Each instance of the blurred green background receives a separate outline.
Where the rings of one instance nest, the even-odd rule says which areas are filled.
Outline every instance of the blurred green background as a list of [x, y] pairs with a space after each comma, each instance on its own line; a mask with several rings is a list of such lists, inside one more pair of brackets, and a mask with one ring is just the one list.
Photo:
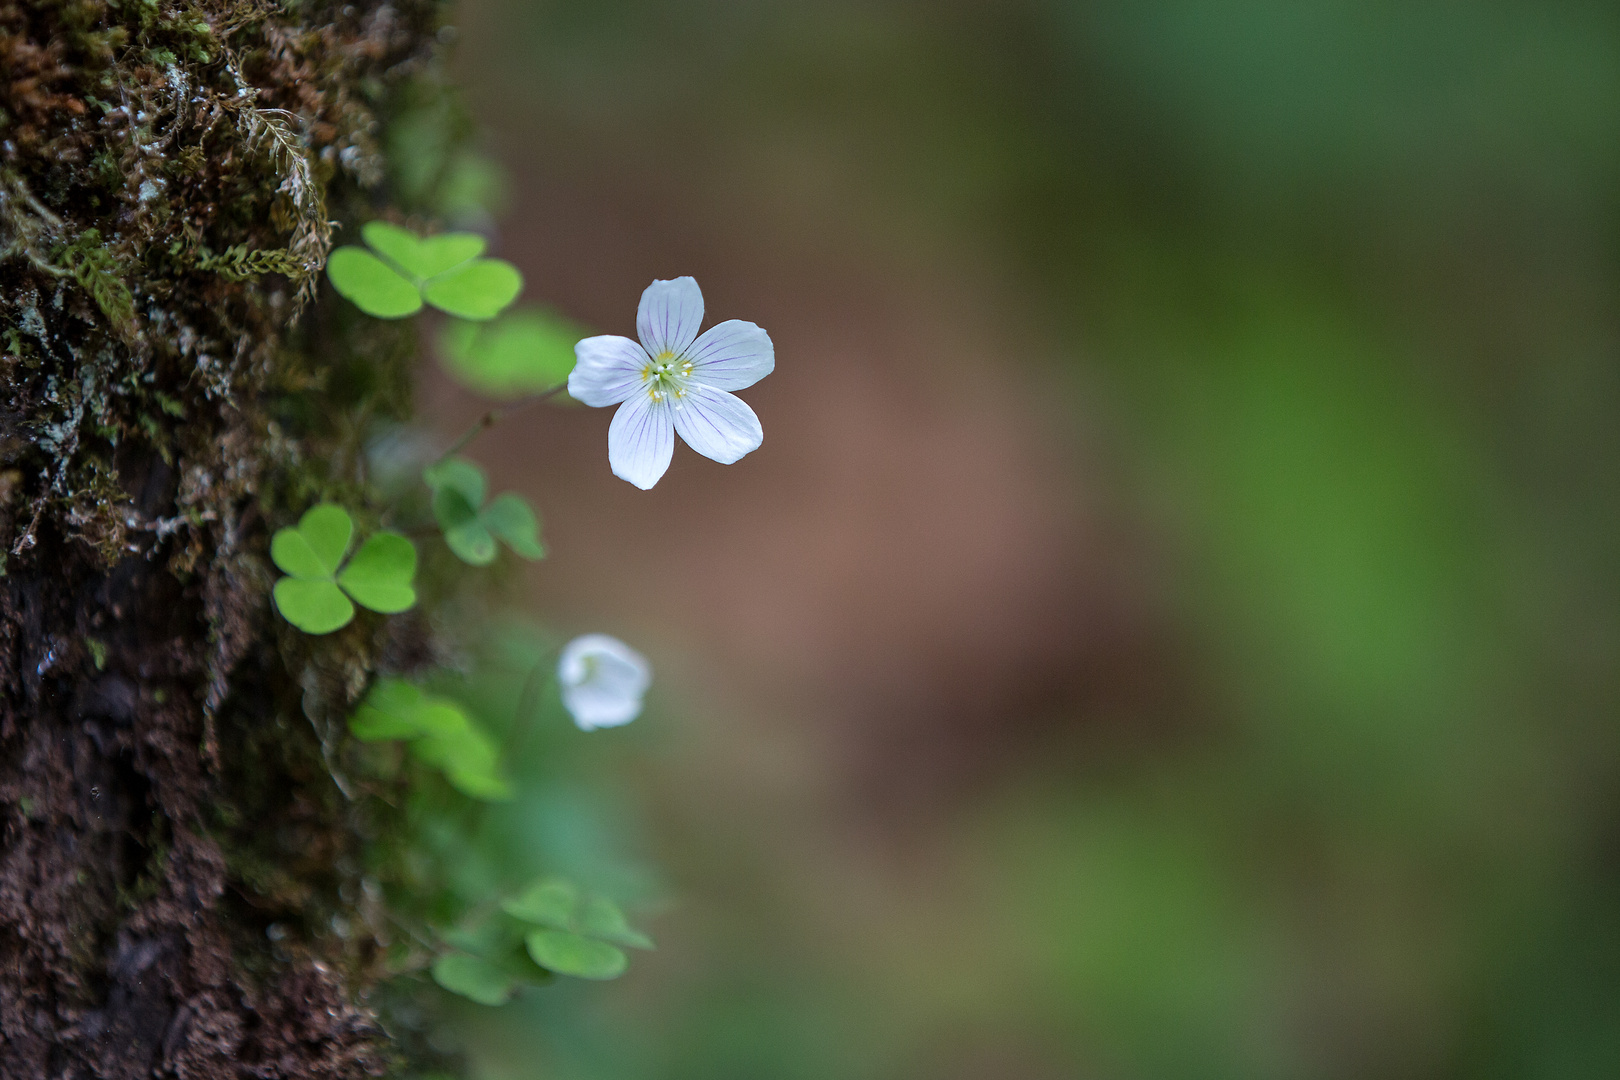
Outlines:
[[[763, 417], [764, 448], [728, 469], [681, 450], [667, 479], [643, 494], [607, 474], [604, 410], [558, 410], [498, 428], [477, 449], [498, 487], [522, 488], [544, 512], [553, 555], [524, 580], [539, 611], [560, 631], [607, 630], [646, 649], [659, 673], [649, 713], [623, 732], [553, 734], [537, 744], [551, 795], [504, 819], [503, 856], [612, 884], [661, 943], [619, 983], [544, 987], [499, 1010], [460, 1002], [437, 1038], [488, 1080], [1620, 1077], [1620, 7], [1602, 2], [833, 2], [464, 0], [457, 12], [457, 76], [508, 183], [496, 250], [524, 268], [532, 295], [602, 332], [631, 333], [638, 293], [654, 277], [695, 274], [715, 319], [750, 318], [773, 333], [779, 370], [745, 396]], [[430, 372], [422, 409], [448, 434], [485, 406]]]

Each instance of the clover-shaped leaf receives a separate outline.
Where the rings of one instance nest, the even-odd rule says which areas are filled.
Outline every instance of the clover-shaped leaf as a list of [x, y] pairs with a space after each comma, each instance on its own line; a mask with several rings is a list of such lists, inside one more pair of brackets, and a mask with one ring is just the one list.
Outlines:
[[482, 237], [469, 233], [450, 233], [424, 238], [386, 222], [372, 221], [361, 229], [367, 248], [349, 244], [334, 251], [328, 261], [328, 276], [339, 293], [376, 318], [395, 319], [413, 315], [426, 303], [466, 320], [488, 320], [508, 306], [522, 289], [522, 274], [505, 260], [481, 257], [486, 245]]
[[532, 560], [542, 558], [546, 552], [539, 538], [539, 519], [527, 502], [514, 493], [504, 493], [484, 506], [487, 483], [484, 473], [475, 463], [453, 456], [424, 470], [423, 479], [433, 492], [432, 509], [449, 547], [463, 561], [476, 566], [487, 565], [495, 559], [497, 538], [522, 557]]
[[575, 364], [574, 345], [590, 331], [543, 309], [527, 308], [481, 324], [458, 321], [448, 321], [438, 343], [446, 371], [468, 388], [492, 397], [515, 397], [552, 388], [566, 381]]
[[443, 772], [452, 785], [470, 797], [486, 801], [503, 801], [512, 797], [511, 787], [500, 775], [497, 748], [489, 735], [452, 700], [428, 694], [400, 679], [380, 678], [349, 721], [350, 732], [363, 741], [406, 740], [413, 757]]
[[537, 880], [517, 896], [502, 903], [501, 908], [507, 915], [538, 927], [525, 935], [525, 943], [532, 960], [550, 971], [582, 978], [611, 979], [623, 973], [629, 962], [617, 945], [653, 949], [652, 939], [630, 927], [618, 905], [603, 897], [583, 897], [572, 883], [554, 878]]
[[353, 535], [353, 518], [339, 505], [324, 502], [304, 513], [296, 527], [279, 529], [272, 538], [271, 559], [287, 575], [276, 582], [272, 594], [278, 611], [292, 624], [309, 634], [326, 634], [347, 625], [354, 616], [354, 603], [387, 615], [409, 609], [416, 601], [412, 584], [416, 563], [415, 549], [404, 536], [382, 531], [370, 537], [344, 566], [343, 561]]

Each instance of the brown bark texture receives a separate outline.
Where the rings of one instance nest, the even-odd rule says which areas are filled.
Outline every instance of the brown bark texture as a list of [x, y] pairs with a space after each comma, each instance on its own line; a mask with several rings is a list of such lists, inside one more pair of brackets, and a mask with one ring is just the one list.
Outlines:
[[270, 610], [268, 534], [320, 497], [362, 507], [362, 418], [403, 413], [413, 341], [409, 327], [361, 323], [319, 287], [335, 220], [351, 224], [384, 198], [388, 171], [380, 140], [391, 100], [434, 70], [439, 8], [422, 0], [341, 3], [251, 0], [0, 0], [0, 822], [0, 1078], [339, 1078], [385, 1075], [394, 1063], [376, 1017], [358, 1002], [377, 961], [359, 870], [359, 828], [332, 756], [344, 710], [402, 631], [373, 615], [318, 640], [294, 632]]

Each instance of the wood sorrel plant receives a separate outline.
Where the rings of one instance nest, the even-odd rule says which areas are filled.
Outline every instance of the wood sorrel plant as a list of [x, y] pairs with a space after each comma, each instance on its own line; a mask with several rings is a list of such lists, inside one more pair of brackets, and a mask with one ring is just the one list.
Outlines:
[[263, 4], [255, 0], [0, 1], [0, 528], [0, 1076], [364, 1077], [434, 1060], [420, 1019], [437, 986], [489, 1004], [555, 977], [610, 978], [625, 968], [625, 949], [650, 946], [611, 899], [585, 890], [539, 856], [479, 860], [482, 815], [530, 795], [524, 762], [566, 706], [582, 728], [621, 723], [639, 712], [648, 669], [629, 647], [574, 649], [555, 687], [556, 642], [502, 615], [499, 584], [517, 560], [543, 557], [538, 514], [514, 493], [495, 493], [462, 450], [499, 412], [433, 461], [400, 455], [423, 309], [447, 316], [441, 339], [451, 369], [477, 390], [539, 403], [569, 378], [579, 332], [541, 309], [512, 310], [522, 277], [474, 235], [436, 229], [474, 163], [453, 92], [440, 79], [442, 5], [419, 0]]

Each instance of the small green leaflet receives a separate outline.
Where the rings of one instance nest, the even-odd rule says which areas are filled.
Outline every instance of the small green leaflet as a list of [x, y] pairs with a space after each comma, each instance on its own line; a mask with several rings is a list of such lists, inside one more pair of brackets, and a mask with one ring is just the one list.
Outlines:
[[349, 720], [350, 733], [362, 741], [404, 740], [415, 758], [444, 773], [451, 785], [470, 797], [484, 801], [505, 801], [512, 797], [511, 787], [500, 774], [498, 752], [493, 740], [455, 701], [427, 694], [410, 683], [394, 678], [380, 678]]
[[530, 505], [515, 493], [504, 493], [484, 505], [487, 481], [481, 468], [466, 458], [452, 457], [430, 466], [423, 474], [424, 481], [433, 492], [432, 509], [449, 547], [463, 561], [476, 566], [487, 565], [495, 559], [497, 538], [525, 559], [535, 560], [544, 557], [545, 549], [539, 538], [539, 520]]
[[479, 321], [492, 318], [511, 304], [523, 287], [522, 275], [512, 264], [500, 259], [482, 257], [487, 242], [473, 233], [447, 233], [425, 238], [385, 222], [373, 221], [361, 228], [367, 247], [349, 245], [336, 249], [328, 259], [327, 274], [337, 291], [365, 312], [378, 318], [395, 319], [415, 314], [426, 303], [463, 319]]
[[410, 609], [417, 600], [412, 582], [417, 560], [415, 549], [405, 537], [385, 531], [374, 534], [343, 564], [353, 535], [353, 522], [346, 510], [336, 504], [324, 503], [307, 510], [296, 527], [279, 529], [272, 538], [271, 559], [287, 575], [276, 582], [272, 593], [278, 612], [297, 628], [311, 634], [326, 634], [347, 625], [354, 616], [354, 603], [386, 615]]
[[455, 952], [440, 956], [431, 967], [432, 977], [441, 987], [485, 1005], [496, 1006], [504, 1004], [509, 1000], [516, 987], [516, 980], [493, 964], [468, 953]]
[[612, 979], [623, 973], [629, 962], [617, 945], [646, 949], [654, 948], [650, 938], [630, 927], [619, 907], [605, 897], [583, 897], [571, 882], [553, 878], [535, 881], [520, 894], [502, 903], [502, 912], [539, 928], [527, 932], [524, 940], [530, 955], [540, 966], [560, 974], [590, 979]]
[[541, 308], [528, 308], [509, 313], [492, 322], [477, 324], [461, 321], [448, 321], [439, 339], [439, 349], [445, 370], [469, 389], [493, 397], [516, 397], [549, 389], [566, 381], [575, 364], [574, 345], [590, 331]]
[[536, 963], [555, 972], [580, 978], [602, 980], [617, 978], [628, 968], [628, 959], [622, 951], [607, 943], [565, 931], [543, 929], [531, 932], [525, 939], [528, 950]]

